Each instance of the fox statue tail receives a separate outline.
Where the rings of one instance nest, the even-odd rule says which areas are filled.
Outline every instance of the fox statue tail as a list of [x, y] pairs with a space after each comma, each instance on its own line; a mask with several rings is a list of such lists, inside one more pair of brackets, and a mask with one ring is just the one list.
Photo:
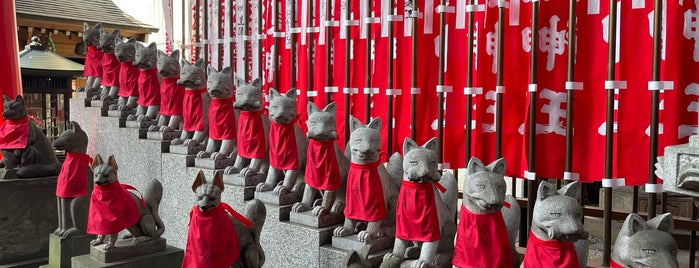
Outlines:
[[148, 224], [148, 226], [143, 226], [143, 230], [146, 235], [155, 238], [159, 237], [165, 232], [164, 224], [162, 220], [159, 215], [159, 207], [163, 194], [163, 187], [160, 181], [154, 178], [147, 186], [143, 194], [144, 200], [150, 212], [153, 219], [153, 224]]
[[253, 223], [249, 230], [252, 237], [253, 243], [247, 246], [243, 251], [240, 257], [240, 261], [243, 267], [262, 267], [265, 262], [265, 254], [260, 242], [260, 235], [266, 219], [266, 207], [262, 202], [256, 199], [252, 199], [245, 207], [243, 215]]

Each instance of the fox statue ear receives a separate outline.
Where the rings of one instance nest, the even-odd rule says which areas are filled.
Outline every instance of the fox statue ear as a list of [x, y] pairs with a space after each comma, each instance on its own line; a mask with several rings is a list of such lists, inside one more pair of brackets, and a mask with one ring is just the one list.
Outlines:
[[674, 221], [671, 214], [669, 213], [664, 213], [666, 214], [659, 215], [652, 219], [651, 219], [645, 223], [651, 228], [666, 232], [667, 233], [671, 235], [674, 229]]
[[484, 171], [486, 170], [484, 165], [481, 160], [475, 157], [472, 157], [469, 161], [466, 168], [466, 175], [469, 175]]
[[404, 140], [403, 147], [403, 154], [405, 155], [410, 151], [415, 149], [419, 147], [411, 138], [406, 137]]
[[86, 31], [90, 29], [89, 25], [87, 24], [89, 23], [84, 22], [83, 25], [83, 31]]
[[24, 104], [25, 102], [25, 101], [22, 95], [17, 95], [15, 99], [16, 102], [19, 102]]
[[222, 173], [220, 172], [215, 172], [214, 178], [213, 180], [213, 184], [217, 187], [222, 191], [224, 190], [224, 185], [222, 177]]
[[72, 129], [77, 132], [81, 132], [82, 130], [80, 125], [75, 121], [70, 121], [70, 123], [71, 129]]
[[425, 143], [422, 147], [433, 151], [433, 152], [438, 153], [439, 149], [439, 140], [435, 137], [433, 137]]
[[112, 32], [112, 36], [119, 37], [121, 34], [119, 29], [116, 29]]
[[578, 200], [580, 199], [580, 186], [579, 182], [573, 182], [567, 184], [558, 191], [559, 194], [568, 196]]
[[218, 73], [218, 72], [214, 67], [210, 66], [208, 66], [207, 69], [207, 76], [211, 76], [213, 74]]
[[254, 79], [251, 84], [252, 86], [257, 87], [261, 87], [262, 85], [262, 81], [259, 77], [255, 79]]
[[157, 44], [154, 42], [153, 42], [149, 44], [148, 47], [150, 49], [157, 49]]
[[280, 95], [280, 94], [276, 89], [272, 88], [270, 88], [269, 91], [269, 95], [268, 95], [270, 103], [274, 98], [281, 96]]
[[648, 229], [646, 223], [642, 217], [635, 213], [630, 213], [625, 220], [619, 233], [620, 236], [628, 237], [632, 236], [639, 231]]
[[557, 195], [558, 195], [558, 193], [551, 184], [545, 181], [541, 181], [539, 185], [538, 191], [537, 194], [537, 202], [540, 201], [544, 200], [552, 196]]
[[193, 192], [197, 193], [196, 192], [196, 189], [203, 184], [207, 183], [206, 182], [205, 176], [203, 171], [201, 170], [199, 170], [191, 187]]
[[158, 53], [157, 54], [159, 59], [162, 58], [168, 57], [167, 56], [167, 55], [164, 51], [160, 50], [157, 50]]
[[179, 61], [181, 66], [181, 67], [190, 66], [191, 64], [186, 59], [182, 58], [181, 57]]
[[203, 67], [204, 65], [204, 60], [201, 58], [199, 59], [195, 62], [195, 66], [198, 67]]
[[12, 100], [8, 97], [9, 96], [3, 95], [3, 96], [3, 100], [4, 102], [8, 102]]
[[499, 158], [488, 165], [486, 168], [487, 169], [497, 174], [501, 175], [505, 176], [504, 175], [506, 171], [506, 162], [504, 158]]
[[323, 110], [324, 112], [328, 112], [332, 114], [336, 114], [336, 106], [335, 102], [332, 102], [327, 105], [326, 106]]
[[104, 163], [104, 161], [100, 154], [96, 154], [94, 158], [93, 162], [91, 166], [92, 166], [93, 170], [98, 166]]
[[284, 94], [286, 95], [285, 96], [292, 99], [296, 100], [297, 94], [297, 90], [296, 88], [292, 88]]
[[381, 131], [381, 125], [382, 127], [381, 118], [379, 117], [372, 119], [368, 125], [366, 126], [369, 128], [379, 131]]
[[353, 132], [358, 129], [361, 128], [365, 127], [360, 120], [359, 120], [353, 116], [350, 116], [350, 132]]
[[180, 53], [179, 49], [177, 49], [173, 50], [170, 54], [170, 57], [175, 59], [180, 58]]
[[114, 169], [116, 171], [118, 170], [118, 166], [114, 156], [112, 155], [110, 155], [108, 159], [108, 165]]
[[307, 112], [309, 116], [314, 113], [322, 111], [312, 102], [308, 102], [307, 108]]
[[229, 66], [224, 67], [221, 71], [221, 73], [229, 75], [231, 75], [232, 71], [231, 67]]

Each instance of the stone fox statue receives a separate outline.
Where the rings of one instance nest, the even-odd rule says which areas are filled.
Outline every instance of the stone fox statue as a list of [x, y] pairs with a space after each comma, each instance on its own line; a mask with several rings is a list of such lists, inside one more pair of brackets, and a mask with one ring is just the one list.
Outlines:
[[182, 110], [184, 94], [185, 91], [184, 86], [176, 84], [180, 77], [180, 65], [177, 61], [181, 58], [179, 50], [172, 51], [169, 56], [159, 49], [157, 67], [159, 74], [162, 78], [160, 85], [161, 96], [160, 113], [157, 125], [150, 126], [148, 131], [172, 132], [180, 128], [182, 121], [183, 110]]
[[16, 176], [22, 178], [52, 176], [60, 174], [61, 165], [57, 160], [56, 155], [51, 143], [43, 132], [31, 119], [27, 112], [24, 98], [19, 94], [14, 100], [10, 100], [8, 96], [3, 96], [3, 111], [2, 115], [5, 121], [0, 126], [0, 150], [2, 154], [2, 161], [6, 169], [17, 169]]
[[209, 137], [205, 151], [197, 153], [197, 157], [202, 158], [209, 158], [219, 160], [235, 156], [236, 140], [236, 121], [234, 107], [233, 108], [234, 95], [233, 82], [230, 67], [225, 67], [220, 73], [214, 68], [209, 66], [207, 70], [207, 90], [211, 98], [208, 115], [209, 127]]
[[119, 74], [119, 90], [117, 94], [119, 97], [118, 102], [109, 106], [109, 110], [132, 110], [136, 108], [139, 95], [137, 83], [138, 81], [139, 71], [138, 67], [134, 66], [133, 62], [135, 58], [135, 48], [136, 38], [130, 38], [125, 42], [119, 37], [115, 37], [114, 54], [120, 63]]
[[677, 254], [678, 246], [672, 235], [674, 227], [674, 221], [670, 213], [659, 215], [647, 222], [637, 214], [631, 213], [627, 217], [617, 237], [612, 254], [611, 267], [641, 268], [648, 267], [660, 267], [675, 268], [679, 267], [678, 263]]
[[137, 101], [138, 107], [135, 115], [129, 115], [126, 120], [133, 121], [154, 120], [158, 115], [160, 104], [160, 80], [157, 68], [157, 47], [155, 43], [151, 43], [147, 47], [138, 42], [135, 44], [136, 50], [133, 65], [139, 68], [138, 84], [139, 97]]
[[351, 136], [347, 146], [350, 153], [350, 167], [347, 180], [345, 199], [346, 205], [344, 210], [345, 218], [344, 224], [334, 230], [334, 236], [348, 236], [357, 232], [357, 222], [368, 222], [366, 230], [360, 231], [357, 238], [364, 243], [384, 235], [381, 231], [382, 222], [387, 218], [388, 205], [391, 197], [397, 194], [396, 184], [390, 178], [386, 169], [380, 162], [379, 153], [381, 146], [381, 138], [380, 134], [381, 122], [379, 118], [374, 119], [366, 126], [352, 116], [350, 123]]
[[237, 79], [234, 108], [239, 110], [239, 114], [237, 130], [237, 157], [233, 166], [225, 168], [224, 173], [229, 174], [239, 173], [244, 176], [254, 175], [258, 173], [266, 173], [267, 166], [266, 161], [269, 139], [269, 131], [270, 121], [268, 117], [264, 115], [263, 97], [261, 87], [261, 81], [258, 77], [249, 84], [241, 79]]
[[183, 99], [183, 130], [181, 136], [172, 140], [170, 144], [177, 145], [196, 146], [203, 143], [207, 137], [208, 133], [208, 110], [211, 97], [207, 92], [206, 87], [206, 77], [203, 59], [197, 60], [195, 64], [191, 64], [187, 61], [181, 58], [180, 62], [181, 66], [180, 77], [177, 83], [185, 87], [185, 91]]
[[[308, 117], [307, 124], [308, 128], [307, 135], [309, 139], [309, 146], [307, 151], [305, 175], [304, 179], [306, 183], [302, 202], [295, 204], [292, 210], [296, 212], [308, 211], [313, 208], [313, 214], [316, 216], [324, 215], [332, 211], [341, 213], [344, 208], [344, 199], [336, 201], [337, 190], [341, 189], [346, 180], [349, 166], [349, 162], [335, 142], [337, 138], [336, 121], [336, 109], [335, 103], [330, 103], [321, 111], [313, 102], [308, 102]], [[319, 190], [323, 200], [318, 204], [314, 202]], [[343, 197], [345, 193], [340, 193]]]
[[114, 157], [110, 156], [106, 164], [100, 155], [96, 155], [92, 167], [94, 171], [94, 181], [95, 185], [91, 197], [88, 218], [87, 233], [99, 235], [91, 243], [92, 247], [105, 243], [105, 237], [109, 235], [109, 242], [104, 246], [105, 250], [114, 249], [118, 233], [126, 228], [132, 236], [134, 244], [160, 237], [165, 231], [164, 225], [158, 213], [160, 202], [162, 198], [163, 189], [159, 180], [152, 180], [142, 193], [143, 199], [138, 195], [126, 190], [135, 188], [119, 183], [117, 175], [118, 167]]
[[578, 201], [580, 184], [577, 182], [569, 183], [557, 191], [549, 182], [543, 181], [539, 185], [536, 202], [533, 210], [532, 225], [527, 247], [522, 266], [526, 268], [541, 267], [568, 267], [572, 268], [581, 267], [586, 267], [587, 251], [586, 244], [574, 243], [579, 240], [583, 242], [587, 241], [588, 235], [582, 224], [582, 209]]
[[83, 75], [88, 77], [87, 78], [85, 89], [87, 97], [91, 98], [94, 95], [98, 94], [98, 90], [102, 79], [102, 65], [103, 53], [99, 48], [99, 41], [103, 24], [98, 23], [91, 27], [86, 23], [83, 23], [83, 41], [87, 47], [87, 52], [85, 62]]
[[[296, 90], [292, 88], [283, 95], [270, 87], [269, 94], [270, 103], [269, 106], [269, 115], [272, 120], [269, 132], [269, 158], [270, 166], [265, 183], [258, 184], [256, 190], [260, 192], [274, 190], [275, 194], [282, 195], [289, 193], [296, 184], [299, 172], [305, 165], [306, 152], [309, 142], [296, 123], [297, 116], [296, 99]], [[280, 174], [284, 177], [281, 184], [277, 186], [277, 180]]]
[[65, 237], [78, 234], [84, 234], [86, 229], [89, 200], [93, 187], [93, 175], [90, 165], [93, 159], [86, 153], [88, 142], [88, 137], [77, 122], [71, 121], [68, 129], [63, 132], [58, 138], [53, 141], [53, 147], [57, 150], [62, 150], [66, 151], [66, 158], [63, 163], [57, 182], [56, 195], [58, 199], [58, 221], [59, 225], [55, 232], [56, 235]]
[[385, 255], [382, 267], [397, 267], [410, 265], [410, 267], [451, 267], [451, 259], [454, 249], [454, 236], [456, 228], [456, 223], [454, 219], [458, 198], [457, 182], [451, 173], [440, 174], [437, 165], [438, 140], [433, 138], [420, 148], [412, 139], [406, 138], [403, 145], [404, 158], [402, 162], [403, 177], [401, 189], [397, 198], [396, 215], [396, 238], [392, 252]]
[[101, 99], [105, 101], [110, 102], [116, 99], [119, 88], [119, 83], [120, 65], [115, 55], [115, 39], [120, 39], [120, 30], [116, 29], [111, 33], [101, 28], [100, 32], [99, 47], [103, 54], [102, 63], [103, 73], [101, 83], [102, 86], [100, 94], [93, 96], [92, 100], [97, 100]]
[[191, 211], [187, 243], [182, 267], [188, 268], [209, 267], [215, 268], [219, 267], [254, 268], [262, 267], [265, 262], [265, 254], [260, 243], [260, 236], [266, 216], [266, 208], [264, 204], [256, 199], [251, 200], [246, 206], [242, 215], [231, 208], [228, 204], [221, 202], [221, 194], [224, 189], [221, 173], [216, 171], [213, 181], [206, 181], [204, 173], [200, 170], [191, 187], [197, 198], [196, 202]]
[[505, 159], [501, 158], [486, 166], [478, 158], [471, 158], [467, 166], [463, 187], [464, 195], [457, 234], [453, 264], [458, 267], [519, 267], [519, 260], [514, 253], [514, 241], [519, 223], [519, 214], [515, 217], [504, 217], [512, 212], [518, 212], [519, 208], [513, 197], [506, 195], [506, 184], [504, 178], [506, 167]]

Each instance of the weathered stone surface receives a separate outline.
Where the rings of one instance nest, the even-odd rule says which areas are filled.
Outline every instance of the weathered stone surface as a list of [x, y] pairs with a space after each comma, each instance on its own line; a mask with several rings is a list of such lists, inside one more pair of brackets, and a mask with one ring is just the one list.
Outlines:
[[208, 158], [195, 158], [195, 162], [194, 166], [199, 168], [212, 169], [223, 169], [228, 166], [232, 166], [234, 164], [235, 158], [226, 158], [218, 160], [216, 160]]
[[[320, 247], [319, 263], [319, 267], [328, 268], [342, 268], [347, 266], [343, 263], [348, 254], [349, 255], [353, 252], [351, 251], [335, 248], [329, 245], [325, 245]], [[385, 254], [390, 252], [390, 250], [384, 250], [373, 253], [368, 256], [368, 260], [372, 267], [379, 267], [383, 261], [383, 257]]]
[[48, 257], [45, 257], [41, 258], [31, 259], [29, 260], [12, 263], [4, 264], [0, 264], [0, 268], [34, 268], [48, 263]]
[[312, 210], [302, 212], [290, 212], [290, 222], [316, 228], [332, 226], [341, 224], [344, 220], [344, 216], [343, 213], [335, 212], [331, 212], [327, 214], [319, 216], [313, 215]]
[[101, 100], [91, 100], [90, 102], [90, 106], [88, 107], [101, 108], [103, 105], [103, 101]]
[[[181, 134], [181, 131], [163, 132], [158, 131], [154, 132], [148, 132], [147, 135], [147, 139], [152, 140], [168, 141], [173, 139], [175, 138], [179, 138]], [[169, 145], [168, 147], [168, 153], [169, 151]]]
[[58, 225], [56, 217], [57, 213], [55, 192], [56, 186], [56, 177], [43, 177], [30, 179], [12, 180], [0, 180], [0, 264], [6, 264], [38, 258], [44, 258], [48, 256], [49, 244], [48, 234], [54, 231]]
[[224, 183], [230, 184], [238, 186], [253, 186], [253, 187], [260, 183], [265, 181], [266, 177], [265, 174], [257, 174], [246, 176], [245, 176], [238, 173], [234, 174], [224, 174], [223, 179]]
[[[268, 191], [264, 192], [255, 192], [255, 198], [263, 202], [268, 204], [279, 205], [290, 205], [301, 201], [302, 196], [303, 192], [301, 191], [290, 192], [286, 194], [280, 195], [275, 194], [274, 191]], [[288, 220], [288, 215], [286, 217]]]
[[[175, 154], [186, 155], [190, 155], [195, 156], [198, 152], [206, 150], [204, 145], [191, 146], [179, 145], [170, 145], [170, 149], [169, 152]], [[187, 166], [194, 166], [194, 158], [192, 158], [192, 164]]]
[[153, 120], [144, 120], [142, 121], [126, 121], [126, 127], [129, 128], [135, 128], [148, 129], [150, 126], [158, 124], [157, 123], [157, 121]]
[[141, 268], [145, 267], [170, 268], [177, 268], [181, 267], [184, 254], [184, 251], [178, 248], [168, 246], [166, 250], [147, 255], [126, 259], [109, 263], [100, 262], [100, 261], [92, 257], [88, 254], [75, 257], [72, 258], [72, 268], [99, 268], [103, 267], [122, 268]]
[[342, 237], [332, 236], [332, 247], [348, 251], [355, 251], [367, 244], [371, 244], [371, 254], [376, 252], [393, 248], [394, 241], [394, 237], [379, 237], [371, 241], [367, 242], [362, 242], [357, 239], [357, 235], [351, 235], [346, 237]]
[[124, 118], [124, 119], [129, 116], [127, 115], [135, 114], [135, 110], [131, 109], [133, 110], [123, 110], [125, 111], [119, 110], [109, 110], [108, 113], [108, 117]]
[[699, 135], [689, 137], [689, 143], [665, 147], [663, 157], [658, 157], [655, 174], [659, 177], [663, 179], [663, 190], [669, 192], [678, 193], [695, 197], [699, 197]]
[[49, 234], [49, 263], [41, 268], [71, 268], [71, 257], [87, 254], [90, 252], [90, 241], [94, 239], [95, 235], [87, 235], [73, 236], [64, 238], [57, 236], [54, 234]]
[[107, 251], [104, 250], [104, 245], [94, 246], [90, 247], [90, 256], [98, 260], [98, 261], [107, 263], [150, 254], [160, 251], [164, 251], [167, 247], [166, 240], [162, 238], [157, 238], [150, 240], [135, 244], [134, 245], [132, 239], [128, 239], [124, 240], [120, 239], [116, 241], [116, 247]]

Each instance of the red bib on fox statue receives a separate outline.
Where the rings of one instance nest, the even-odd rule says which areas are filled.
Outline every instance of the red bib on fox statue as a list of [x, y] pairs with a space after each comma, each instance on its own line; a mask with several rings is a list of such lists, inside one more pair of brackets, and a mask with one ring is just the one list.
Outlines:
[[264, 131], [262, 116], [265, 110], [261, 110], [257, 111], [241, 111], [239, 116], [238, 125], [238, 134], [237, 143], [238, 155], [239, 155], [245, 158], [264, 158], [266, 154]]
[[367, 164], [358, 164], [350, 162], [350, 166], [347, 180], [346, 195], [346, 206], [344, 210], [345, 217], [356, 220], [365, 221], [375, 221], [383, 219], [386, 215], [386, 210], [381, 180], [377, 167], [380, 165], [380, 161]]
[[626, 267], [622, 265], [615, 262], [616, 261], [610, 260], [610, 267], [613, 268], [624, 268]]
[[83, 76], [90, 76], [101, 77], [103, 70], [102, 62], [104, 53], [100, 50], [93, 46], [87, 46], [87, 51], [86, 55]]
[[[136, 223], [140, 220], [139, 208], [129, 192], [124, 187], [133, 188], [125, 185], [123, 186], [117, 181], [104, 185], [99, 185], [95, 184], [91, 197], [88, 218], [87, 233], [94, 234], [111, 234], [116, 233]], [[143, 207], [146, 204], [142, 203]]]
[[115, 86], [120, 86], [119, 81], [120, 68], [120, 64], [115, 55], [110, 53], [103, 53], [102, 64], [102, 77], [101, 84], [108, 87]]
[[87, 154], [71, 152], [67, 152], [66, 157], [62, 165], [61, 171], [58, 176], [56, 188], [56, 196], [63, 198], [71, 198], [85, 196], [88, 194], [87, 187], [87, 167], [94, 160]]
[[204, 131], [204, 117], [202, 99], [201, 95], [207, 91], [205, 87], [204, 89], [192, 90], [185, 90], [183, 100], [183, 130], [188, 131]]
[[135, 96], [139, 96], [138, 87], [137, 83], [139, 74], [139, 69], [130, 62], [120, 62], [119, 73], [118, 77], [119, 79], [119, 86], [118, 96], [123, 97]]
[[211, 104], [209, 108], [209, 138], [216, 140], [229, 140], [236, 139], [236, 123], [233, 105], [233, 98], [223, 99], [214, 99], [211, 100]]
[[180, 77], [172, 77], [170, 78], [162, 78], [162, 83], [160, 84], [161, 96], [160, 113], [167, 116], [182, 115], [182, 110], [184, 95], [185, 90], [183, 86], [177, 85], [177, 81]]
[[5, 120], [0, 127], [0, 149], [21, 149], [26, 148], [28, 140], [29, 132], [29, 116], [18, 120]]
[[471, 212], [463, 205], [460, 211], [460, 221], [457, 231], [454, 256], [452, 261], [452, 265], [462, 268], [499, 267], [513, 267], [513, 256], [508, 238], [502, 213], [498, 212], [487, 214], [476, 214]]
[[315, 189], [322, 190], [337, 190], [341, 185], [341, 181], [338, 164], [335, 153], [334, 140], [325, 141], [321, 141], [310, 139], [308, 146], [306, 162], [305, 179], [306, 183]]
[[525, 268], [556, 268], [560, 267], [573, 268], [581, 268], [577, 256], [573, 242], [562, 242], [554, 240], [545, 241], [538, 238], [532, 233], [530, 233], [527, 245], [527, 249], [524, 257], [523, 266]]
[[202, 267], [221, 268], [226, 268], [233, 264], [239, 257], [240, 251], [237, 233], [234, 224], [231, 220], [225, 208], [225, 203], [221, 203], [220, 205], [206, 212], [202, 212], [198, 207], [194, 206], [191, 210], [187, 242], [182, 268], [198, 268]]
[[269, 156], [270, 166], [280, 170], [287, 170], [296, 169], [299, 167], [298, 152], [295, 135], [295, 119], [291, 122], [286, 124], [278, 124], [274, 122], [271, 123], [269, 135]]
[[438, 214], [435, 202], [434, 187], [433, 183], [420, 183], [403, 180], [399, 195], [397, 200], [396, 215], [396, 238], [412, 241], [427, 242], [439, 240], [441, 237]]
[[138, 83], [138, 89], [140, 96], [137, 103], [142, 106], [156, 106], [160, 105], [160, 86], [157, 68], [153, 68], [148, 70], [139, 70]]

